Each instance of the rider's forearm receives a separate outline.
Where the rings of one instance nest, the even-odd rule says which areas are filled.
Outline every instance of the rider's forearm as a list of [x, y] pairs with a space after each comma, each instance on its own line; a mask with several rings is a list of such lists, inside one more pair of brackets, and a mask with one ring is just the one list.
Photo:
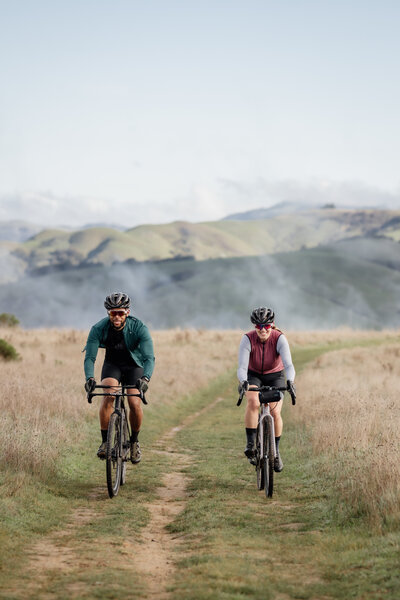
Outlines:
[[98, 351], [99, 345], [99, 339], [93, 327], [89, 334], [85, 348], [86, 352], [84, 362], [84, 369], [86, 380], [94, 376], [94, 366], [96, 359]]
[[85, 358], [84, 363], [84, 371], [86, 380], [93, 377], [94, 375], [94, 366], [95, 362], [96, 361], [91, 358]]
[[149, 332], [146, 326], [143, 326], [141, 333], [141, 336], [139, 348], [142, 358], [144, 372], [144, 376], [150, 380], [154, 369], [155, 360], [153, 342]]
[[281, 335], [278, 340], [276, 348], [281, 357], [284, 367], [287, 380], [294, 381], [295, 377], [295, 370], [293, 365], [292, 360], [290, 349], [288, 342], [285, 336]]
[[237, 375], [238, 378], [241, 383], [247, 379], [248, 373], [248, 369], [251, 347], [250, 340], [245, 334], [242, 338], [239, 348], [239, 353]]

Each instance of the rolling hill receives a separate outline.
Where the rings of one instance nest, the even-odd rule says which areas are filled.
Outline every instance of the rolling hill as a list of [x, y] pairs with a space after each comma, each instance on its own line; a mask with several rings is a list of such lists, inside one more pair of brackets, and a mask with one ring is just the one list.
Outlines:
[[145, 225], [122, 231], [111, 228], [95, 227], [71, 232], [63, 230], [44, 230], [22, 243], [14, 244], [12, 255], [24, 264], [27, 271], [33, 273], [53, 269], [61, 269], [80, 266], [107, 265], [128, 260], [142, 262], [188, 257], [201, 261], [218, 258], [226, 258], [264, 255], [315, 247], [354, 237], [379, 236], [400, 240], [400, 211], [318, 209], [288, 214], [280, 214], [261, 220], [250, 220], [242, 221], [228, 220], [200, 223], [176, 222], [163, 225]]
[[390, 239], [370, 237], [350, 239], [309, 249], [250, 257], [238, 257], [211, 259], [197, 261], [191, 258], [141, 263], [129, 262], [112, 265], [88, 265], [24, 277], [0, 288], [0, 312], [13, 312], [26, 327], [53, 326], [68, 326], [86, 328], [104, 316], [103, 302], [105, 294], [116, 289], [125, 289], [134, 298], [134, 313], [156, 329], [173, 327], [214, 328], [249, 328], [248, 314], [252, 307], [265, 304], [273, 307], [277, 314], [277, 323], [284, 328], [317, 329], [346, 325], [361, 328], [400, 327], [400, 244]]

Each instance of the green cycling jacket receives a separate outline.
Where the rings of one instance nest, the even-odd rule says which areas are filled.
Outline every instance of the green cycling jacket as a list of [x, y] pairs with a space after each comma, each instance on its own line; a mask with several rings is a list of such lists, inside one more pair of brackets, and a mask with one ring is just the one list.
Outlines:
[[[155, 360], [152, 339], [149, 331], [146, 325], [138, 319], [134, 317], [128, 316], [123, 331], [124, 339], [127, 347], [133, 359], [138, 366], [142, 367], [144, 371], [143, 375], [150, 379], [154, 369], [154, 364]], [[105, 348], [105, 344], [111, 324], [108, 316], [94, 325], [90, 330], [85, 348], [86, 352], [84, 362], [84, 369], [86, 379], [94, 376], [94, 366], [99, 348]]]

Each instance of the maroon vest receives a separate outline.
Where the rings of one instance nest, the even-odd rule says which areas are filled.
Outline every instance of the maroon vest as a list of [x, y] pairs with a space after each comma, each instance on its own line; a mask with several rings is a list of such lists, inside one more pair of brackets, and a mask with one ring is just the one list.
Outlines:
[[283, 332], [273, 328], [269, 337], [265, 342], [261, 342], [255, 329], [246, 334], [250, 341], [251, 349], [248, 369], [257, 373], [264, 374], [282, 371], [284, 367], [282, 360], [276, 349], [278, 339]]

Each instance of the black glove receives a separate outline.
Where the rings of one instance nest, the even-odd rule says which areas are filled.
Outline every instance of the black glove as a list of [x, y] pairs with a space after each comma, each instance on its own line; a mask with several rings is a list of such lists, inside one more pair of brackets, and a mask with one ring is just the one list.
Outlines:
[[139, 391], [140, 392], [144, 394], [148, 389], [148, 385], [149, 379], [145, 376], [144, 376], [139, 379], [138, 379], [136, 383], [136, 387]]
[[238, 387], [238, 391], [239, 395], [245, 392], [249, 389], [249, 382], [246, 380], [241, 383], [239, 383]]
[[288, 380], [287, 383], [287, 390], [291, 396], [292, 400], [292, 403], [295, 404], [296, 396], [296, 389], [293, 382]]
[[95, 388], [96, 384], [96, 382], [94, 378], [92, 377], [90, 377], [86, 382], [84, 385], [85, 391], [89, 394], [93, 392]]

